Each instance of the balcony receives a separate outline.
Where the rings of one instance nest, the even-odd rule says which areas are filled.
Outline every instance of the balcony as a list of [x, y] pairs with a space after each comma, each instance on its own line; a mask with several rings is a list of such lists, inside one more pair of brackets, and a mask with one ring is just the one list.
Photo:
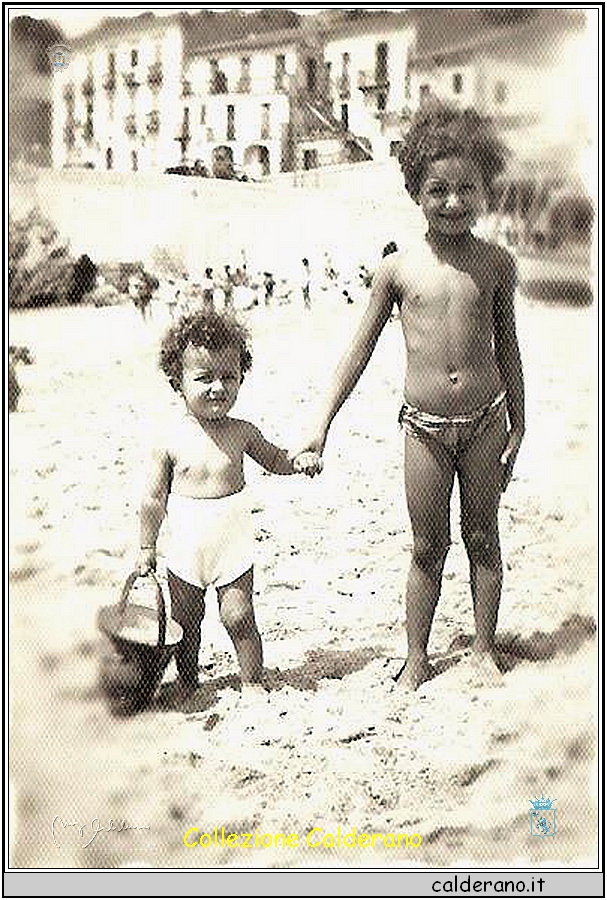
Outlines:
[[378, 73], [373, 70], [359, 70], [358, 75], [358, 89], [364, 93], [369, 91], [369, 93], [383, 91], [388, 91], [390, 85], [387, 73]]
[[134, 138], [137, 134], [137, 127], [134, 114], [131, 114], [126, 117], [125, 122], [125, 133], [129, 136]]
[[236, 86], [236, 92], [238, 93], [247, 94], [251, 92], [252, 85], [252, 81], [250, 76], [241, 76]]
[[161, 88], [163, 81], [163, 76], [162, 65], [158, 60], [149, 67], [147, 79], [148, 86], [153, 90], [157, 90]]
[[220, 71], [216, 71], [211, 77], [209, 85], [209, 93], [213, 95], [228, 94], [228, 84], [226, 75]]
[[94, 129], [92, 120], [88, 119], [84, 122], [83, 131], [83, 137], [84, 141], [87, 146], [91, 146], [93, 142], [94, 136]]
[[116, 89], [116, 80], [115, 73], [110, 72], [104, 76], [102, 84], [105, 91], [109, 94], [115, 93]]
[[140, 84], [136, 79], [133, 73], [129, 71], [129, 73], [123, 75], [125, 85], [128, 90], [133, 93], [139, 88]]
[[146, 129], [148, 134], [153, 135], [157, 135], [160, 130], [160, 119], [158, 110], [152, 110], [148, 115], [148, 119], [146, 125]]
[[64, 128], [64, 143], [68, 149], [72, 149], [75, 145], [75, 123], [72, 121], [68, 121]]
[[335, 81], [335, 89], [340, 100], [349, 100], [351, 97], [351, 81], [349, 75], [342, 75]]
[[92, 76], [88, 75], [82, 85], [82, 93], [85, 98], [89, 99], [94, 96], [94, 85]]

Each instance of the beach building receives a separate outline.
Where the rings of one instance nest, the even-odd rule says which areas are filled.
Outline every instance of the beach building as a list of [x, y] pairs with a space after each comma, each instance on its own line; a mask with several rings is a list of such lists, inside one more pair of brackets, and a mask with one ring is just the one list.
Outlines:
[[579, 79], [585, 69], [583, 58], [586, 50], [585, 15], [581, 10], [561, 8], [524, 9], [525, 17], [513, 17], [491, 27], [479, 19], [479, 11], [470, 9], [433, 10], [433, 17], [418, 16], [415, 47], [409, 58], [409, 91], [411, 108], [415, 110], [433, 95], [465, 107], [472, 106], [492, 119], [516, 154], [531, 155], [547, 142], [569, 144], [586, 138], [582, 133], [587, 111], [580, 95]]

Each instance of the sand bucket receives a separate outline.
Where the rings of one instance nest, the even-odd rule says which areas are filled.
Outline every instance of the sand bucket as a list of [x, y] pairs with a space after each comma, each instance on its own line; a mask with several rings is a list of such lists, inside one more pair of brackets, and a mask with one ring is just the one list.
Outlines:
[[99, 675], [101, 687], [109, 701], [112, 712], [126, 716], [141, 711], [149, 705], [178, 644], [182, 637], [182, 629], [178, 623], [167, 617], [162, 589], [155, 575], [151, 576], [155, 588], [156, 610], [150, 608], [129, 603], [129, 597], [135, 583], [140, 576], [136, 571], [127, 577], [118, 604], [103, 607], [98, 611], [97, 626], [105, 639], [101, 654]]

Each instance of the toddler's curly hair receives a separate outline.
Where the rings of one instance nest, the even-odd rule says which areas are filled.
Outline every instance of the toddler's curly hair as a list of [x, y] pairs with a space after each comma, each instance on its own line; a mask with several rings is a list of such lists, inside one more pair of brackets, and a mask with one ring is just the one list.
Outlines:
[[490, 120], [472, 109], [462, 109], [432, 98], [423, 105], [415, 114], [410, 128], [404, 140], [404, 146], [399, 155], [399, 162], [404, 176], [406, 189], [413, 199], [418, 203], [422, 184], [429, 163], [451, 156], [463, 156], [473, 160], [479, 166], [486, 190], [490, 188], [495, 177], [505, 169], [509, 151], [494, 133]]
[[192, 313], [182, 317], [166, 331], [161, 343], [159, 359], [160, 367], [174, 390], [179, 392], [182, 387], [184, 353], [188, 345], [196, 347], [204, 347], [209, 350], [220, 350], [230, 346], [237, 347], [240, 353], [240, 365], [242, 374], [249, 370], [252, 364], [252, 355], [248, 346], [250, 336], [248, 331], [242, 323], [231, 314], [205, 310]]

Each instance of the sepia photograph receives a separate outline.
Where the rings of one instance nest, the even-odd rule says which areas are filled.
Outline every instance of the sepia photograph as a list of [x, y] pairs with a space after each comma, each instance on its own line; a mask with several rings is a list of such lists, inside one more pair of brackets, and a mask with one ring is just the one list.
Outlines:
[[5, 8], [7, 241], [6, 386], [8, 872], [99, 870], [315, 870], [415, 871], [446, 893], [470, 892], [470, 873], [488, 872], [490, 892], [548, 893], [544, 879], [598, 874], [600, 842], [601, 481], [600, 110], [602, 10], [600, 6], [312, 7], [9, 5]]

